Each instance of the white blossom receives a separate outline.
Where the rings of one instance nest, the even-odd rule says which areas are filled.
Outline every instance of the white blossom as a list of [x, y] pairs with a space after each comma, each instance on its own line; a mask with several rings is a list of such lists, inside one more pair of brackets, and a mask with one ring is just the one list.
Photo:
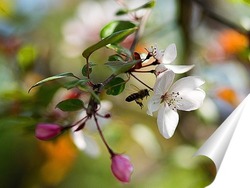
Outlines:
[[167, 70], [157, 76], [156, 82], [154, 86], [154, 94], [148, 103], [148, 114], [153, 116], [153, 112], [158, 111], [157, 122], [160, 133], [166, 138], [172, 137], [179, 121], [179, 116], [177, 110], [189, 111], [198, 109], [202, 104], [205, 97], [205, 92], [199, 88], [205, 82], [199, 78], [194, 76], [190, 76], [182, 78], [177, 81], [173, 84], [174, 79], [175, 75], [173, 71]]
[[172, 62], [176, 59], [177, 55], [176, 45], [173, 43], [167, 47], [165, 51], [160, 51], [156, 45], [153, 48], [153, 56], [160, 64], [156, 67], [155, 72], [155, 73], [157, 76], [161, 73], [169, 69], [178, 74], [180, 73], [184, 73], [188, 71], [194, 67], [194, 65], [171, 65]]

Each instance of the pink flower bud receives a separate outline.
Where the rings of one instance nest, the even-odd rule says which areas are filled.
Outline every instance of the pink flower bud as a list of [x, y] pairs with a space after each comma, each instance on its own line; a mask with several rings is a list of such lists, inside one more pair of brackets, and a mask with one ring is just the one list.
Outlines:
[[56, 124], [43, 123], [39, 123], [36, 128], [35, 132], [35, 136], [39, 139], [42, 140], [48, 140], [55, 137], [61, 133], [63, 129], [62, 128], [62, 127]]
[[127, 183], [130, 181], [130, 177], [133, 170], [133, 167], [127, 155], [114, 154], [111, 159], [112, 159], [112, 161], [111, 168], [112, 172], [117, 179], [122, 182]]

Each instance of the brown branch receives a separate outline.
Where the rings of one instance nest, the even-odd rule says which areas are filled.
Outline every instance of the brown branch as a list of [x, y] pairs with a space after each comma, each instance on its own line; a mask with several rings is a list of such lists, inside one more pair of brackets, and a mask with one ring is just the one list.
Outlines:
[[205, 14], [205, 15], [214, 20], [220, 23], [237, 31], [242, 34], [249, 36], [250, 36], [250, 31], [236, 24], [222, 16], [212, 11], [209, 7], [204, 4], [204, 1], [200, 0], [191, 0], [201, 7]]

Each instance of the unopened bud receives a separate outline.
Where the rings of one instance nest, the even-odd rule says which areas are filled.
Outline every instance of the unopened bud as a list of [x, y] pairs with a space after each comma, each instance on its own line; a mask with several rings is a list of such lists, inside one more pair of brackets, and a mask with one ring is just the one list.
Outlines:
[[128, 157], [129, 156], [118, 154], [114, 154], [111, 159], [112, 159], [112, 161], [111, 168], [112, 172], [116, 178], [120, 181], [124, 183], [128, 183], [130, 180], [131, 174], [133, 171], [133, 166], [130, 161]]
[[111, 113], [110, 115], [109, 113], [104, 116], [106, 118], [110, 118], [111, 117]]
[[61, 133], [63, 129], [62, 127], [56, 124], [43, 123], [39, 123], [36, 128], [35, 133], [35, 135], [38, 139], [43, 140], [47, 140], [51, 139], [55, 137]]

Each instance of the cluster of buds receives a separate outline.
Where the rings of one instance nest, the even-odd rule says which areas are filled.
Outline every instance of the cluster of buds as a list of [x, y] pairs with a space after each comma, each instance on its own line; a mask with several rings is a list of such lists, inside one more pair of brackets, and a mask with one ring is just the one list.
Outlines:
[[49, 140], [54, 138], [58, 136], [64, 132], [65, 131], [74, 127], [78, 127], [73, 131], [79, 131], [83, 129], [84, 129], [86, 122], [89, 121], [91, 122], [94, 121], [101, 137], [110, 154], [111, 158], [111, 170], [113, 174], [117, 179], [123, 183], [127, 183], [130, 182], [130, 178], [133, 171], [133, 166], [130, 161], [128, 157], [126, 155], [114, 153], [113, 151], [107, 143], [102, 133], [97, 117], [104, 118], [106, 119], [111, 117], [112, 116], [108, 113], [107, 113], [103, 115], [99, 113], [100, 109], [97, 104], [93, 102], [88, 105], [88, 106], [89, 107], [84, 110], [86, 111], [85, 116], [72, 125], [66, 126], [62, 126], [57, 124], [47, 123], [41, 123], [37, 124], [35, 132], [35, 136], [40, 140]]

